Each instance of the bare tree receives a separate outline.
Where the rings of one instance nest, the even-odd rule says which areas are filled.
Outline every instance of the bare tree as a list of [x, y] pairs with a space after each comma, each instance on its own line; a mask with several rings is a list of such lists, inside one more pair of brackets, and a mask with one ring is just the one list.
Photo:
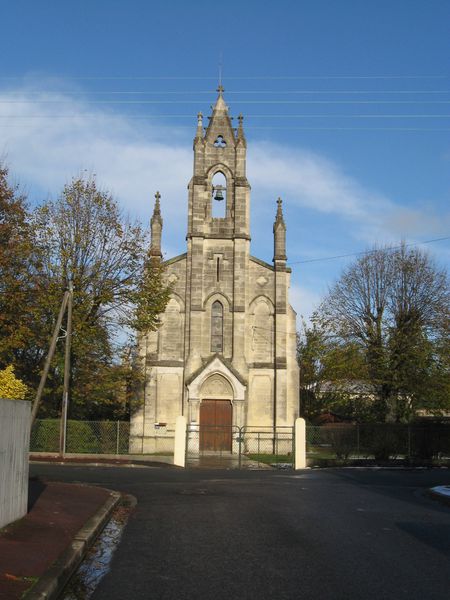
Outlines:
[[317, 320], [335, 344], [357, 344], [364, 353], [369, 381], [376, 387], [377, 397], [373, 406], [375, 419], [384, 420], [388, 415], [398, 420], [408, 419], [420, 404], [429, 406], [440, 405], [446, 401], [444, 396], [436, 392], [436, 384], [448, 381], [448, 374], [439, 349], [448, 332], [448, 305], [449, 293], [447, 274], [436, 266], [428, 255], [419, 249], [409, 249], [403, 244], [399, 249], [377, 248], [367, 253], [346, 269], [331, 289], [319, 308]]

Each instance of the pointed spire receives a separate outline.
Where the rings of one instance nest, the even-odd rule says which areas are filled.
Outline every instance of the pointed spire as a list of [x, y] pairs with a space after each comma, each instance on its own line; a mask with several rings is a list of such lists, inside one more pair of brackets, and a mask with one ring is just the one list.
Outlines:
[[276, 217], [275, 221], [274, 228], [280, 224], [282, 224], [285, 228], [285, 225], [282, 208], [282, 199], [279, 197], [277, 200], [277, 208]]
[[161, 259], [162, 258], [161, 247], [161, 241], [163, 221], [161, 215], [160, 204], [160, 200], [161, 196], [158, 190], [155, 195], [155, 202], [154, 207], [153, 214], [150, 221], [151, 231], [150, 257]]
[[197, 116], [198, 121], [197, 123], [197, 127], [195, 139], [202, 139], [203, 137], [203, 115], [200, 111]]
[[160, 200], [161, 196], [159, 191], [158, 190], [155, 194], [155, 202], [153, 214], [152, 219], [152, 221], [157, 218], [162, 222], [161, 215], [160, 204]]
[[245, 143], [246, 141], [245, 135], [243, 127], [243, 116], [241, 112], [238, 117], [238, 121], [237, 140], [240, 140]]
[[286, 251], [286, 227], [283, 215], [282, 206], [282, 199], [278, 197], [277, 204], [277, 209], [276, 216], [273, 228], [274, 238], [274, 258], [275, 268], [285, 266], [285, 261], [287, 260]]
[[218, 94], [219, 94], [214, 107], [213, 108], [213, 115], [219, 112], [222, 113], [228, 113], [228, 106], [227, 106], [223, 97], [224, 89], [223, 87], [220, 83], [217, 89]]

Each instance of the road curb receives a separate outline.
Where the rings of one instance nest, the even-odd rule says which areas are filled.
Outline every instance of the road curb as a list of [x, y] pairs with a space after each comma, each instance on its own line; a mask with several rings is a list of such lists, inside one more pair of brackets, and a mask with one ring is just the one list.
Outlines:
[[56, 560], [32, 588], [24, 597], [27, 600], [54, 600], [59, 596], [73, 574], [80, 564], [89, 548], [101, 532], [108, 521], [112, 512], [119, 503], [121, 499], [121, 494], [110, 490], [110, 496], [103, 505], [85, 524], [74, 537], [71, 543]]

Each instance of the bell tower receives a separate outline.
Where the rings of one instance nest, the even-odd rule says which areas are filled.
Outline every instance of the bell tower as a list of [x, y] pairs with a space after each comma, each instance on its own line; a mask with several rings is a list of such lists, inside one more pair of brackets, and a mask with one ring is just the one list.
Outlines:
[[194, 173], [189, 186], [188, 239], [200, 235], [209, 237], [221, 235], [228, 239], [243, 237], [250, 240], [249, 229], [249, 186], [246, 176], [246, 142], [243, 127], [243, 116], [239, 115], [239, 125], [236, 131], [233, 127], [223, 95], [223, 88], [220, 84], [218, 91], [219, 95], [205, 131], [203, 124], [203, 115], [199, 112], [196, 135], [194, 139]]
[[203, 317], [211, 310], [209, 299], [214, 297], [223, 311], [223, 345], [220, 354], [237, 368], [245, 372], [247, 367], [244, 355], [244, 338], [246, 295], [246, 270], [250, 249], [250, 187], [246, 177], [246, 141], [243, 126], [243, 117], [239, 115], [238, 128], [234, 128], [223, 95], [223, 87], [219, 85], [217, 99], [206, 127], [203, 122], [203, 115], [199, 112], [196, 133], [193, 144], [194, 156], [193, 176], [188, 186], [189, 194], [188, 210], [185, 347], [186, 367], [188, 372], [195, 370], [220, 346], [208, 343], [209, 330]]

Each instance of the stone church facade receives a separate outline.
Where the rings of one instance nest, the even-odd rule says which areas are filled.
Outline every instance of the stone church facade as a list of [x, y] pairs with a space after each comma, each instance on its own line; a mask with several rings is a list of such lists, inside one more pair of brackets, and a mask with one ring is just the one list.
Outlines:
[[[130, 451], [152, 452], [165, 449], [164, 438], [173, 437], [173, 425], [178, 415], [185, 415], [190, 428], [205, 429], [215, 425], [267, 427], [292, 426], [298, 414], [299, 392], [299, 375], [296, 357], [296, 314], [288, 302], [290, 270], [286, 265], [286, 228], [279, 198], [273, 229], [273, 265], [250, 255], [250, 186], [246, 176], [246, 140], [241, 115], [236, 131], [233, 127], [223, 95], [223, 89], [219, 86], [219, 94], [206, 129], [199, 113], [194, 146], [193, 175], [188, 187], [187, 252], [164, 262], [165, 276], [171, 286], [171, 296], [158, 329], [142, 337], [139, 342], [139, 361], [145, 374], [140, 408], [132, 416]], [[152, 236], [150, 254], [153, 260], [162, 260], [161, 243], [162, 219], [158, 192], [151, 222]], [[206, 449], [232, 450], [230, 433], [220, 448], [208, 447], [208, 437], [200, 435], [200, 444]]]

